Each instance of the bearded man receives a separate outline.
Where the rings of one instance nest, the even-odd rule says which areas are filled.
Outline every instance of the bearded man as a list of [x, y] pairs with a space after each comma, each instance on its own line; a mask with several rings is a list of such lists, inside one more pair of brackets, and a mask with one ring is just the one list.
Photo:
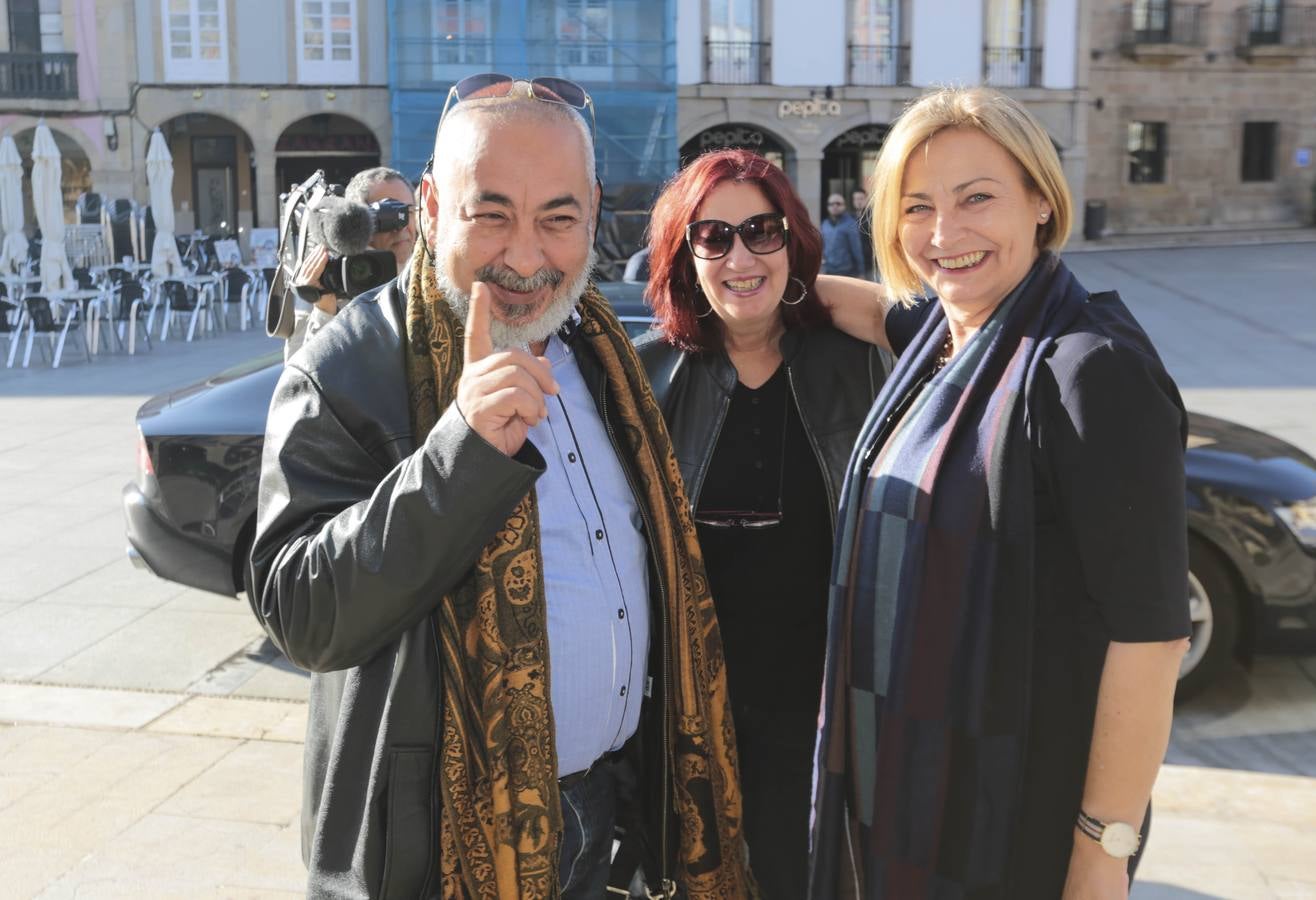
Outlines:
[[312, 677], [305, 765], [303, 852], [309, 868], [308, 895], [319, 897], [600, 897], [605, 893], [616, 825], [636, 844], [652, 896], [743, 897], [754, 894], [741, 835], [735, 749], [716, 622], [676, 463], [662, 420], [625, 332], [589, 279], [598, 203], [591, 132], [584, 119], [552, 91], [508, 79], [451, 106], [439, 123], [433, 168], [420, 185], [421, 237], [409, 265], [393, 282], [352, 302], [287, 365], [268, 416], [252, 564], [253, 609], [276, 644]]

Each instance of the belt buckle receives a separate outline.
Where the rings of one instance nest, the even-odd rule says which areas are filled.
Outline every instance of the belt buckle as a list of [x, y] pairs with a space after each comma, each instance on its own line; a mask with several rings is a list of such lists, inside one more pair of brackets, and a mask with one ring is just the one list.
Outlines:
[[672, 900], [676, 895], [677, 888], [675, 882], [670, 879], [663, 879], [657, 893], [651, 891], [646, 884], [646, 893], [648, 900]]

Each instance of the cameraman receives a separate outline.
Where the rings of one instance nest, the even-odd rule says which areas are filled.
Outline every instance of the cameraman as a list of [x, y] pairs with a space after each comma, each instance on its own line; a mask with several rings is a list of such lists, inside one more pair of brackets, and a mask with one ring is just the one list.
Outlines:
[[[414, 194], [409, 181], [396, 169], [380, 166], [360, 171], [351, 178], [344, 191], [344, 199], [368, 205], [387, 199], [414, 206]], [[322, 292], [314, 306], [297, 301], [293, 334], [286, 341], [284, 355], [286, 360], [312, 335], [319, 331], [339, 310], [339, 300], [333, 292]], [[392, 251], [400, 272], [411, 256], [416, 236], [414, 216], [405, 227], [394, 231], [380, 231], [369, 240], [371, 249]], [[298, 269], [294, 285], [320, 287], [320, 279], [330, 255], [327, 249], [319, 247], [307, 255]]]

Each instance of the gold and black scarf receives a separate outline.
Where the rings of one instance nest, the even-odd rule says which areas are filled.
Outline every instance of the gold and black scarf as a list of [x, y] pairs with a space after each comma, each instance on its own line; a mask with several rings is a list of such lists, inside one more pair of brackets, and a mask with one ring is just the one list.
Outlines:
[[[441, 654], [441, 744], [436, 791], [441, 810], [441, 873], [443, 898], [557, 898], [557, 864], [562, 825], [550, 691], [547, 617], [535, 495], [531, 490], [485, 548], [468, 576], [443, 600], [435, 614]], [[666, 739], [672, 748], [673, 809], [680, 818], [677, 881], [692, 900], [755, 897], [743, 850], [738, 766], [720, 637], [700, 551], [668, 433], [632, 344], [604, 298], [591, 284], [579, 303], [580, 334], [604, 368], [622, 449], [638, 465], [640, 498], [649, 516], [655, 568], [665, 589], [666, 615], [654, 617], [653, 641], [661, 640], [663, 623], [671, 650]], [[406, 306], [406, 357], [413, 433], [418, 446], [454, 398], [463, 362], [463, 325], [439, 291], [422, 242], [417, 242]]]

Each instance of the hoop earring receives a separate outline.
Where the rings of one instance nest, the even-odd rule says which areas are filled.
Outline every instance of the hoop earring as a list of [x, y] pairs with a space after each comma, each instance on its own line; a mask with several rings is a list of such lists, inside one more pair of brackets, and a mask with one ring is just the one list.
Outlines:
[[[709, 305], [705, 312], [701, 313], [696, 313], [696, 318], [702, 319], [712, 314], [713, 310], [712, 304], [710, 303], [705, 296], [705, 302]], [[702, 286], [696, 281], [695, 286], [695, 292], [696, 296], [703, 296]]]
[[784, 295], [780, 300], [781, 304], [792, 306], [798, 305], [806, 299], [808, 295], [807, 287], [801, 279], [792, 276], [788, 280], [798, 283], [801, 289], [799, 297], [793, 300], [787, 300]]

